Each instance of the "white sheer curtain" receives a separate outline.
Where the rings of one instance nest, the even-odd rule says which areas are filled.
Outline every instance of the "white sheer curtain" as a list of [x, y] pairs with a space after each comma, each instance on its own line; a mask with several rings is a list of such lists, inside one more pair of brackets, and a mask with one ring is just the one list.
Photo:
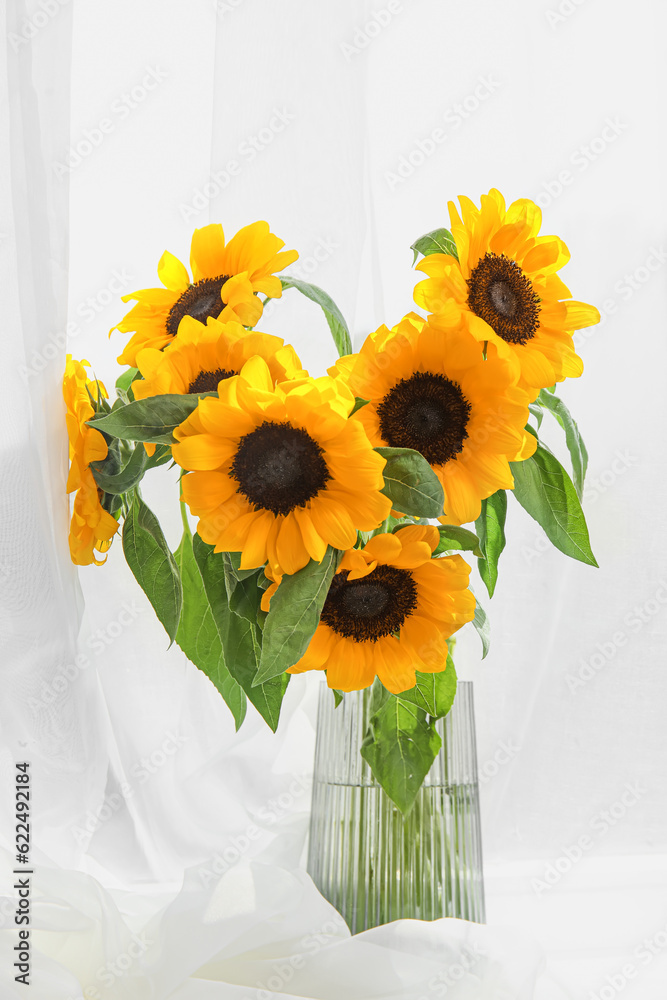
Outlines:
[[[636, 951], [664, 931], [667, 840], [664, 640], [665, 636], [664, 391], [665, 222], [662, 51], [666, 13], [650, 0], [622, 3], [440, 2], [210, 0], [102, 4], [99, 0], [7, 0], [4, 20], [0, 160], [0, 251], [3, 324], [0, 580], [3, 649], [2, 762], [9, 789], [16, 758], [33, 761], [35, 861], [42, 865], [44, 898], [61, 900], [78, 957], [54, 966], [66, 937], [40, 935], [44, 997], [72, 997], [151, 920], [152, 945], [101, 996], [169, 997], [243, 996], [242, 988], [191, 983], [187, 978], [212, 959], [239, 897], [257, 900], [234, 956], [255, 945], [269, 896], [279, 918], [270, 956], [290, 954], [287, 942], [335, 919], [296, 875], [244, 867], [253, 858], [291, 870], [300, 864], [307, 821], [314, 699], [312, 679], [292, 685], [276, 738], [250, 713], [239, 735], [210, 683], [165, 638], [124, 563], [118, 540], [104, 568], [73, 571], [66, 546], [65, 447], [59, 384], [66, 350], [89, 361], [110, 388], [124, 337], [106, 333], [124, 311], [119, 295], [152, 284], [164, 248], [186, 258], [193, 227], [220, 220], [228, 232], [261, 217], [302, 256], [293, 272], [328, 289], [360, 339], [379, 322], [395, 323], [412, 305], [411, 242], [447, 220], [446, 198], [500, 187], [508, 197], [533, 196], [543, 205], [546, 231], [562, 234], [573, 254], [564, 277], [577, 296], [600, 305], [605, 322], [578, 338], [587, 373], [562, 389], [589, 446], [592, 462], [585, 505], [600, 571], [574, 564], [543, 545], [539, 528], [513, 508], [497, 594], [492, 603], [493, 651], [481, 663], [474, 633], [460, 641], [460, 673], [476, 682], [490, 918], [519, 928], [510, 945], [492, 945], [515, 955], [511, 996], [530, 997], [534, 956], [519, 943], [536, 935], [550, 963], [536, 994], [540, 1000], [599, 994], [628, 962], [638, 973], [623, 985], [624, 997], [663, 996], [667, 948], [646, 963]], [[313, 305], [290, 292], [266, 314], [263, 328], [294, 343], [310, 371], [320, 374], [335, 357], [326, 326]], [[417, 982], [446, 936], [404, 947], [393, 931], [378, 944], [390, 950], [396, 982]], [[174, 473], [161, 472], [147, 486], [146, 495], [176, 545], [179, 529]], [[179, 962], [177, 942], [189, 907], [196, 927], [215, 927], [190, 963]], [[271, 973], [219, 967], [199, 979], [255, 985]], [[322, 997], [326, 947], [299, 988]], [[13, 825], [9, 790], [0, 799], [3, 841], [12, 849]], [[15, 941], [7, 896], [0, 944], [3, 963]], [[395, 954], [412, 949], [420, 973], [405, 979]], [[42, 927], [58, 927], [52, 905], [35, 912]], [[356, 976], [371, 952], [344, 959]], [[207, 879], [228, 866], [224, 893]], [[161, 917], [161, 909], [178, 891], [187, 868], [186, 889]], [[290, 899], [299, 897], [303, 912], [294, 925]], [[322, 934], [345, 938], [335, 924]]]

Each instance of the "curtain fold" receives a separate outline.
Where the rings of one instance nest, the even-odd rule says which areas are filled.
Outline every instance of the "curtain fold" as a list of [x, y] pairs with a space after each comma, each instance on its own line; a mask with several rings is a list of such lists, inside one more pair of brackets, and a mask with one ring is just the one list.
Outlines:
[[[94, 676], [79, 676], [77, 638], [82, 608], [81, 592], [67, 549], [66, 451], [61, 384], [66, 352], [69, 184], [56, 176], [52, 165], [68, 145], [72, 8], [28, 2], [7, 3], [2, 25], [1, 171], [0, 246], [3, 364], [1, 371], [2, 473], [0, 480], [0, 568], [3, 687], [2, 750], [4, 769], [12, 774], [15, 760], [29, 760], [35, 789], [37, 850], [71, 863], [78, 850], [68, 831], [73, 816], [83, 813], [104, 776], [104, 734], [91, 720], [101, 706]], [[10, 833], [9, 798], [2, 797], [3, 835]]]

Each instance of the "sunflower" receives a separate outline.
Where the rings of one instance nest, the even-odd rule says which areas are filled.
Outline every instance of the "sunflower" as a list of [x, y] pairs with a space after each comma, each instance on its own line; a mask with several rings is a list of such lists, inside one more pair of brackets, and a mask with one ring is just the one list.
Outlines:
[[[459, 555], [433, 559], [432, 554], [438, 544], [439, 534], [435, 527], [414, 525], [399, 529], [394, 534], [377, 534], [363, 548], [346, 551], [331, 584], [317, 628], [304, 655], [288, 672], [298, 673], [310, 670], [326, 670], [328, 687], [344, 691], [360, 690], [372, 684], [376, 676], [389, 691], [399, 693], [415, 686], [415, 670], [434, 673], [445, 669], [447, 660], [447, 638], [475, 616], [475, 598], [468, 589], [470, 568]], [[266, 610], [279, 582], [275, 580], [263, 596], [262, 606]]]
[[137, 303], [115, 328], [124, 333], [135, 333], [117, 360], [122, 364], [135, 365], [138, 351], [145, 347], [161, 348], [172, 342], [184, 317], [190, 316], [203, 322], [210, 316], [238, 322], [246, 326], [254, 326], [264, 310], [257, 293], [274, 298], [282, 296], [281, 280], [274, 275], [299, 258], [296, 251], [279, 252], [285, 243], [271, 232], [268, 223], [260, 221], [242, 228], [226, 245], [222, 225], [214, 224], [195, 230], [192, 238], [190, 259], [192, 282], [185, 266], [169, 251], [163, 254], [158, 265], [158, 276], [165, 287], [145, 289], [123, 296], [124, 303], [133, 299]]
[[452, 234], [456, 243], [458, 259], [443, 253], [426, 256], [417, 267], [429, 277], [415, 287], [415, 301], [432, 314], [453, 306], [477, 341], [494, 343], [500, 357], [511, 361], [520, 373], [521, 382], [531, 389], [531, 398], [535, 398], [539, 389], [583, 373], [583, 363], [573, 350], [572, 332], [599, 322], [600, 314], [594, 306], [572, 300], [570, 291], [557, 274], [571, 257], [566, 245], [556, 236], [538, 236], [541, 223], [541, 211], [535, 203], [527, 199], [516, 200], [507, 209], [502, 195], [494, 188], [482, 196], [480, 210], [467, 197], [460, 197], [462, 221], [453, 202], [449, 203]]
[[240, 373], [244, 364], [253, 356], [260, 356], [266, 361], [274, 382], [307, 377], [296, 352], [280, 338], [255, 331], [248, 331], [238, 322], [222, 322], [209, 317], [205, 325], [187, 315], [181, 322], [177, 338], [163, 351], [153, 348], [144, 348], [137, 353], [137, 365], [144, 379], [132, 383], [135, 398], [140, 399], [163, 394], [181, 394], [217, 391], [219, 382]]
[[106, 390], [101, 381], [89, 380], [84, 366], [90, 365], [87, 361], [77, 362], [68, 353], [63, 384], [63, 393], [67, 409], [66, 420], [69, 442], [70, 467], [66, 487], [68, 493], [77, 491], [74, 501], [69, 540], [71, 558], [76, 565], [101, 564], [106, 560], [96, 560], [95, 551], [103, 553], [109, 549], [113, 535], [118, 529], [118, 522], [101, 504], [102, 493], [98, 488], [90, 468], [90, 462], [106, 459], [108, 448], [103, 435], [86, 424], [96, 413], [89, 394], [95, 399], [108, 396]]
[[192, 474], [182, 477], [183, 497], [194, 514], [199, 517], [198, 534], [218, 551], [241, 551], [241, 569], [261, 567], [267, 560], [276, 574], [294, 574], [312, 559], [321, 562], [328, 545], [344, 550], [355, 543], [358, 530], [372, 530], [390, 513], [391, 501], [382, 494], [384, 459], [373, 450], [359, 422], [348, 419], [355, 398], [341, 381], [327, 377], [298, 379], [275, 385], [266, 360], [256, 356], [246, 363], [239, 376], [229, 378], [218, 385], [219, 398], [203, 398], [194, 412], [174, 432], [178, 442], [171, 448], [175, 461]]
[[499, 357], [491, 344], [485, 361], [476, 341], [461, 326], [447, 326], [448, 319], [457, 324], [457, 318], [443, 314], [427, 322], [410, 313], [391, 331], [384, 326], [367, 338], [359, 353], [340, 359], [334, 369], [356, 396], [369, 401], [355, 415], [373, 445], [416, 449], [428, 460], [441, 482], [445, 495], [445, 521], [461, 524], [478, 518], [482, 500], [500, 489], [514, 487], [508, 461], [524, 459], [535, 451], [536, 439], [524, 430], [528, 417], [528, 394], [518, 386], [511, 366]]

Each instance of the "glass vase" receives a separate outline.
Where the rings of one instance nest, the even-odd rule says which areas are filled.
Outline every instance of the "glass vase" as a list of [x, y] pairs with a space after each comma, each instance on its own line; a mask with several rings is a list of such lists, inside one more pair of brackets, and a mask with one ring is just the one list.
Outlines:
[[401, 918], [434, 919], [448, 916], [484, 923], [485, 913], [472, 682], [460, 682], [451, 712], [436, 724], [443, 745], [409, 813], [404, 817], [376, 781], [359, 751], [368, 726], [370, 690], [348, 693], [336, 709], [332, 691], [322, 684], [319, 702], [308, 863], [308, 871], [322, 894], [336, 907], [354, 933]]

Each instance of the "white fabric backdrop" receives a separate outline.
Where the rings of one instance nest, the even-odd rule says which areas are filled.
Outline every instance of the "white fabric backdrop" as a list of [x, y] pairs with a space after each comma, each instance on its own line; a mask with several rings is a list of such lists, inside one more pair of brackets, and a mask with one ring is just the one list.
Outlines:
[[[575, 564], [547, 548], [536, 525], [513, 506], [498, 592], [492, 603], [493, 651], [482, 664], [474, 632], [459, 643], [461, 674], [476, 681], [490, 919], [536, 934], [549, 959], [539, 998], [600, 995], [629, 963], [621, 988], [628, 999], [664, 996], [667, 865], [665, 632], [664, 391], [665, 222], [662, 49], [667, 17], [656, 3], [584, 0], [457, 3], [218, 0], [26, 2], [8, 3], [1, 153], [0, 253], [3, 269], [3, 458], [0, 570], [5, 698], [2, 708], [3, 775], [10, 777], [17, 754], [34, 761], [36, 837], [42, 861], [89, 873], [113, 892], [155, 886], [154, 910], [190, 868], [246, 837], [244, 856], [293, 867], [302, 857], [313, 734], [313, 683], [292, 684], [277, 738], [250, 714], [238, 736], [211, 685], [165, 639], [114, 544], [107, 566], [82, 570], [80, 591], [66, 551], [65, 452], [58, 399], [67, 322], [68, 350], [91, 361], [100, 377], [112, 385], [123, 336], [106, 332], [123, 313], [120, 294], [154, 283], [157, 260], [165, 248], [186, 257], [193, 226], [221, 220], [228, 232], [261, 217], [303, 256], [293, 272], [328, 289], [358, 337], [411, 309], [411, 243], [420, 233], [446, 223], [446, 199], [499, 186], [509, 198], [532, 195], [543, 207], [546, 231], [561, 234], [573, 253], [564, 277], [577, 296], [600, 305], [604, 324], [577, 337], [587, 373], [561, 390], [580, 423], [592, 458], [585, 505], [600, 571]], [[321, 373], [334, 357], [326, 326], [312, 305], [290, 293], [268, 312], [262, 328], [293, 341], [310, 371]], [[161, 469], [145, 492], [176, 545], [179, 530], [175, 478]], [[9, 799], [2, 796], [2, 831], [11, 842]], [[70, 256], [68, 313], [65, 301], [68, 220]], [[655, 959], [642, 959], [645, 940], [655, 945]]]

